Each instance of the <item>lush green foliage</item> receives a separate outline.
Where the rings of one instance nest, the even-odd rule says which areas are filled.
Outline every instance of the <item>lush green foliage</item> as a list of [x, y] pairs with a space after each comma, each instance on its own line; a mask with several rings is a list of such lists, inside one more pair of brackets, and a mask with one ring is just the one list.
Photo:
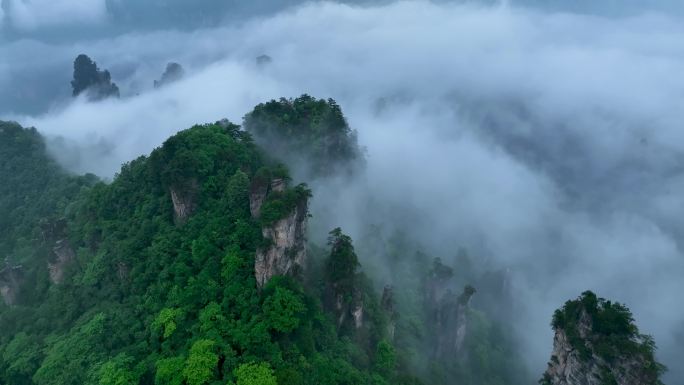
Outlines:
[[183, 374], [185, 381], [188, 385], [203, 385], [213, 380], [216, 376], [214, 372], [216, 371], [219, 358], [217, 354], [213, 351], [216, 342], [209, 339], [203, 339], [195, 342], [190, 349], [189, 356], [186, 362]]
[[331, 248], [331, 253], [325, 266], [326, 282], [335, 287], [337, 291], [343, 295], [345, 301], [350, 301], [355, 288], [358, 284], [358, 279], [357, 272], [360, 266], [358, 259], [353, 247], [351, 238], [347, 235], [343, 234], [340, 228], [336, 228], [330, 232], [328, 243]]
[[260, 220], [263, 225], [269, 225], [291, 213], [299, 204], [304, 204], [309, 197], [311, 197], [311, 192], [305, 185], [301, 184], [291, 189], [281, 192], [274, 191], [269, 194], [262, 205], [260, 213]]
[[[180, 131], [152, 153], [124, 165], [110, 185], [100, 182], [93, 176], [76, 177], [62, 171], [47, 155], [44, 141], [35, 130], [0, 122], [0, 181], [0, 209], [7, 214], [0, 218], [0, 250], [19, 271], [19, 295], [12, 307], [0, 303], [0, 384], [197, 385], [421, 384], [417, 377], [431, 384], [499, 385], [528, 383], [509, 333], [485, 312], [468, 308], [466, 299], [474, 293], [466, 254], [454, 269], [436, 258], [433, 264], [399, 233], [387, 238], [375, 230], [356, 244], [338, 228], [331, 232], [326, 250], [310, 244], [310, 262], [302, 281], [276, 275], [259, 291], [254, 276], [255, 251], [266, 244], [261, 229], [302, 207], [311, 193], [305, 185], [270, 190], [256, 219], [250, 213], [250, 193], [277, 180], [289, 181], [288, 169], [265, 156], [249, 134], [227, 120]], [[318, 176], [361, 156], [352, 133], [334, 102], [304, 97], [259, 105], [245, 120], [254, 134], [275, 137], [287, 151], [304, 151], [318, 166]], [[653, 359], [653, 339], [639, 334], [627, 308], [586, 293], [578, 301], [571, 301], [554, 315], [554, 327], [565, 328], [581, 351], [576, 325], [582, 311], [590, 315], [596, 333], [591, 346], [608, 361], [628, 352], [643, 354], [657, 372], [662, 369]], [[437, 355], [433, 345], [442, 337], [433, 324], [433, 313], [447, 302], [460, 306], [467, 323], [467, 333], [456, 355]], [[362, 271], [359, 255], [376, 256], [363, 261], [381, 261], [381, 266], [362, 266], [364, 270], [393, 276], [396, 298], [380, 302], [377, 288]], [[73, 250], [73, 259], [63, 266], [64, 278], [51, 281], [47, 263], [54, 259], [56, 242]], [[176, 217], [172, 195], [183, 197], [192, 208], [189, 217], [180, 222]], [[446, 289], [467, 286], [461, 297]]]
[[[35, 130], [25, 130], [13, 124], [3, 125], [2, 177], [13, 181], [0, 200], [10, 214], [4, 221], [0, 248], [26, 262], [21, 295], [15, 306], [0, 305], [0, 384], [157, 384], [200, 385], [233, 382], [239, 384], [371, 384], [390, 375], [387, 348], [382, 349], [382, 363], [374, 361], [376, 345], [340, 338], [331, 315], [324, 313], [318, 298], [305, 290], [300, 283], [286, 277], [275, 277], [259, 292], [254, 279], [254, 251], [263, 243], [260, 221], [250, 216], [249, 188], [259, 173], [287, 178], [283, 167], [268, 163], [248, 135], [233, 124], [221, 123], [197, 126], [176, 134], [150, 155], [125, 164], [111, 184], [98, 183], [91, 177], [75, 178], [64, 173], [47, 157], [42, 140]], [[76, 258], [66, 266], [62, 283], [50, 283], [46, 267], [55, 239], [40, 237], [41, 221], [64, 217], [63, 232]], [[288, 213], [296, 200], [309, 193], [303, 185], [269, 197], [264, 205], [270, 221]], [[175, 222], [170, 190], [192, 192], [184, 195], [194, 201], [195, 211], [184, 223]]]
[[256, 106], [253, 111], [245, 116], [244, 126], [269, 153], [282, 160], [286, 160], [297, 168], [305, 165], [307, 174], [311, 176], [329, 175], [339, 169], [351, 170], [356, 162], [360, 161], [362, 157], [361, 151], [358, 146], [355, 132], [350, 129], [339, 105], [333, 100], [316, 99], [308, 95], [303, 95], [295, 99], [287, 99], [273, 100]]
[[78, 194], [82, 187], [92, 184], [96, 178], [92, 175], [80, 178], [70, 177], [53, 161], [47, 156], [44, 140], [34, 128], [24, 129], [16, 123], [0, 121], [0, 175], [2, 179], [0, 186], [0, 210], [3, 214], [0, 218], [0, 256], [10, 255], [13, 249], [30, 248], [32, 238], [38, 235], [33, 231], [38, 229], [34, 220], [53, 216], [64, 211], [71, 200]]
[[51, 247], [40, 242], [46, 235], [46, 225], [55, 222], [66, 214], [74, 209], [72, 202], [98, 180], [94, 175], [75, 177], [63, 171], [47, 154], [44, 140], [34, 128], [25, 129], [15, 123], [0, 121], [0, 201], [0, 271], [5, 265], [5, 258], [10, 265], [21, 265], [25, 278], [21, 283], [20, 297], [30, 300], [29, 296], [36, 295], [48, 289], [41, 278], [47, 277], [47, 267], [45, 263]]
[[276, 287], [273, 293], [264, 300], [263, 308], [265, 317], [272, 329], [284, 333], [288, 333], [296, 329], [300, 323], [300, 319], [306, 310], [301, 295], [283, 287]]
[[235, 376], [237, 380], [237, 385], [277, 385], [277, 381], [273, 371], [267, 363], [261, 363], [257, 364], [251, 363], [247, 363], [239, 366], [235, 371]]

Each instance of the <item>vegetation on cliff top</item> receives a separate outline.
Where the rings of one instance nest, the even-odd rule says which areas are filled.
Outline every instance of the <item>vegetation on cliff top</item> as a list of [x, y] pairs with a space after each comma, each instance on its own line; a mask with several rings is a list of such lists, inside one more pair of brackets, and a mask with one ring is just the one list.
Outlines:
[[270, 225], [282, 218], [296, 209], [298, 205], [305, 203], [312, 195], [311, 191], [303, 183], [294, 187], [281, 192], [277, 191], [270, 192], [262, 204], [260, 215], [260, 220], [263, 226]]
[[597, 297], [592, 291], [585, 291], [578, 299], [567, 301], [563, 307], [555, 311], [552, 321], [552, 328], [564, 331], [572, 347], [578, 351], [581, 359], [589, 360], [596, 356], [611, 365], [621, 359], [636, 359], [643, 363], [643, 368], [656, 379], [665, 370], [664, 366], [658, 363], [655, 358], [655, 351], [656, 347], [652, 337], [640, 333], [631, 312], [625, 305]]
[[282, 98], [257, 105], [244, 119], [244, 128], [254, 135], [256, 141], [275, 157], [289, 162], [299, 168], [304, 166], [307, 176], [316, 177], [329, 175], [336, 171], [351, 171], [356, 163], [362, 160], [362, 152], [358, 145], [355, 131], [350, 128], [339, 105], [333, 100], [316, 99], [307, 94], [294, 99]]

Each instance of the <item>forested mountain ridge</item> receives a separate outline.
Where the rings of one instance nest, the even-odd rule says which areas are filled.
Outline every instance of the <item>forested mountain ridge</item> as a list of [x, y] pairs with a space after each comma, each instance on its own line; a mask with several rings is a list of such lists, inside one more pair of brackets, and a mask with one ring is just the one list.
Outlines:
[[25, 129], [14, 123], [0, 123], [0, 179], [11, 182], [1, 186], [0, 207], [8, 213], [1, 223], [0, 248], [8, 258], [0, 269], [0, 384], [166, 384], [189, 385], [218, 384], [256, 385], [333, 384], [521, 384], [528, 383], [512, 338], [486, 307], [470, 307], [476, 288], [466, 283], [476, 274], [467, 272], [468, 255], [460, 255], [461, 266], [450, 267], [440, 259], [415, 254], [400, 236], [385, 240], [381, 234], [370, 234], [388, 245], [381, 253], [391, 264], [397, 288], [373, 281], [364, 271], [359, 255], [372, 254], [367, 245], [357, 252], [353, 240], [338, 227], [330, 232], [327, 247], [307, 241], [308, 203], [313, 194], [306, 185], [292, 185], [288, 167], [279, 162], [281, 153], [272, 148], [297, 149], [304, 160], [319, 162], [303, 173], [319, 178], [336, 172], [353, 173], [363, 161], [355, 136], [335, 102], [304, 97], [262, 103], [245, 117], [245, 130], [225, 120], [182, 130], [149, 154], [125, 164], [110, 184], [91, 176], [74, 176], [61, 169], [49, 156], [43, 139], [35, 129]]
[[[195, 384], [234, 381], [240, 384], [301, 383], [382, 383], [393, 373], [390, 352], [377, 361], [374, 344], [361, 348], [346, 338], [339, 339], [334, 324], [326, 317], [316, 299], [307, 294], [297, 279], [280, 276], [265, 283], [260, 291], [255, 280], [255, 254], [258, 249], [271, 247], [262, 235], [262, 228], [289, 215], [291, 207], [309, 195], [304, 187], [282, 187], [266, 196], [257, 219], [250, 213], [250, 186], [261, 178], [287, 180], [286, 169], [264, 158], [247, 133], [227, 122], [197, 126], [176, 134], [148, 157], [142, 157], [124, 165], [112, 183], [89, 183], [80, 194], [56, 197], [69, 202], [66, 207], [54, 204], [50, 211], [21, 216], [24, 221], [50, 221], [58, 235], [35, 240], [37, 265], [49, 266], [45, 254], [53, 253], [57, 242], [65, 242], [73, 258], [64, 262], [62, 279], [55, 280], [43, 274], [40, 286], [22, 285], [16, 301], [0, 310], [1, 338], [0, 382], [11, 384], [116, 384], [120, 383]], [[41, 144], [35, 130], [9, 125], [19, 141], [32, 139]], [[19, 151], [3, 159], [3, 164], [18, 162], [25, 152]], [[10, 252], [21, 250], [6, 242], [2, 246]], [[177, 206], [180, 200], [188, 210], [181, 216]], [[32, 272], [22, 270], [19, 280], [27, 279]], [[82, 179], [63, 175], [70, 184]], [[12, 192], [21, 193], [21, 184], [13, 185]], [[49, 166], [32, 164], [27, 169]], [[59, 169], [45, 158], [46, 165]]]

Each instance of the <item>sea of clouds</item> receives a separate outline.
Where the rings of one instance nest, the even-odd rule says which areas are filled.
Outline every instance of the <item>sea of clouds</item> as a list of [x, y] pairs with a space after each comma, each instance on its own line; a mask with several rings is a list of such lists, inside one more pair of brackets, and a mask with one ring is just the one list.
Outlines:
[[[337, 100], [367, 153], [367, 170], [356, 183], [316, 185], [312, 209], [321, 233], [339, 225], [356, 238], [367, 223], [377, 223], [407, 231], [431, 252], [448, 259], [465, 246], [488, 269], [510, 269], [513, 295], [522, 309], [510, 325], [523, 342], [527, 361], [535, 373], [543, 372], [553, 343], [549, 322], [554, 309], [587, 289], [630, 306], [642, 331], [655, 336], [661, 359], [671, 368], [667, 384], [681, 385], [684, 372], [678, 365], [684, 357], [684, 257], [683, 246], [684, 167], [684, 25], [678, 12], [663, 13], [672, 3], [640, 9], [619, 15], [497, 4], [404, 1], [379, 4], [308, 3], [235, 21], [219, 21], [209, 26], [132, 31], [93, 38], [5, 38], [0, 46], [0, 117], [38, 128], [49, 139], [54, 155], [75, 172], [91, 172], [111, 179], [122, 163], [152, 150], [175, 132], [199, 123], [227, 118], [237, 123], [258, 103], [283, 96], [293, 98], [303, 93]], [[5, 1], [0, 20], [26, 30], [111, 22], [102, 1]], [[94, 103], [70, 98], [71, 63], [78, 53], [85, 53], [109, 70], [122, 91], [122, 99]], [[158, 90], [151, 87], [169, 61], [179, 62], [186, 68], [186, 78]], [[266, 53], [274, 60], [267, 66], [257, 66], [254, 57]]]

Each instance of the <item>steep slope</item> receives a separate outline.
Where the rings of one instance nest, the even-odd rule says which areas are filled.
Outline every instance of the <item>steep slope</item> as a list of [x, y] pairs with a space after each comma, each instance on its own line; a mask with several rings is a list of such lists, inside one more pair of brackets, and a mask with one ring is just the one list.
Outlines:
[[[338, 227], [331, 232], [326, 248], [307, 241], [308, 205], [313, 193], [304, 185], [292, 186], [287, 168], [266, 154], [247, 132], [225, 120], [180, 131], [153, 152], [124, 165], [112, 183], [101, 183], [94, 176], [76, 177], [65, 172], [49, 158], [41, 135], [12, 123], [0, 123], [0, 176], [9, 183], [0, 185], [0, 207], [8, 214], [0, 220], [0, 248], [8, 257], [0, 266], [0, 384], [166, 384], [189, 385], [216, 384], [421, 384], [472, 384], [529, 384], [512, 335], [488, 307], [496, 306], [504, 316], [516, 316], [506, 308], [506, 274], [485, 274], [486, 280], [470, 269], [470, 258], [463, 249], [446, 263], [415, 251], [420, 249], [399, 232], [387, 236], [376, 226], [369, 226], [367, 237], [356, 243]], [[557, 344], [543, 384], [657, 384], [662, 367], [653, 359], [653, 341], [639, 334], [627, 309], [586, 293], [578, 301], [570, 301], [553, 317]], [[314, 150], [318, 144], [342, 143], [357, 155], [325, 158], [316, 171], [319, 182], [358, 161], [360, 153], [346, 122], [333, 130], [318, 114], [341, 112], [334, 102], [305, 97], [272, 103], [258, 121], [282, 141], [295, 126], [297, 139], [282, 146], [302, 149], [309, 160], [328, 155]], [[393, 279], [375, 284], [368, 277], [379, 277], [360, 263], [374, 257], [384, 262]], [[299, 110], [295, 125], [289, 117], [295, 103]], [[479, 296], [499, 298], [478, 302]], [[345, 182], [355, 182], [351, 172]]]
[[623, 305], [599, 298], [592, 292], [585, 292], [578, 299], [566, 302], [563, 308], [556, 311], [554, 315], [552, 325], [555, 331], [553, 352], [547, 369], [540, 383], [546, 385], [661, 385], [659, 378], [665, 368], [654, 359], [655, 344], [649, 336], [640, 334], [628, 309]]
[[65, 172], [48, 156], [43, 139], [34, 128], [25, 129], [15, 123], [0, 121], [0, 214], [0, 281], [3, 303], [8, 304], [37, 294], [47, 289], [37, 277], [47, 277], [49, 265], [68, 253], [68, 248], [60, 231], [61, 218], [82, 190], [95, 183], [97, 179], [92, 175], [81, 177], [72, 176]]
[[[394, 223], [393, 214], [405, 213], [406, 207], [399, 203], [386, 212], [369, 209], [366, 217], [358, 218], [356, 232], [366, 235], [356, 242], [358, 257], [350, 239], [337, 228], [327, 241], [330, 251], [316, 252], [317, 246], [310, 243], [311, 252], [307, 259], [316, 266], [307, 275], [314, 277], [325, 277], [317, 285], [325, 309], [334, 315], [339, 332], [363, 343], [371, 341], [371, 345], [385, 338], [393, 344], [401, 375], [393, 381], [406, 380], [401, 374], [417, 375], [428, 384], [528, 384], [533, 378], [524, 369], [515, 345], [514, 336], [505, 332], [509, 327], [508, 320], [494, 320], [492, 309], [507, 309], [514, 306], [506, 295], [499, 295], [488, 288], [481, 291], [491, 304], [487, 310], [470, 306], [470, 298], [476, 290], [470, 283], [482, 280], [469, 270], [469, 263], [444, 255], [445, 259], [456, 260], [453, 270], [436, 259], [434, 266], [429, 265], [431, 258], [418, 252], [422, 246], [407, 240], [412, 238], [410, 234], [396, 233], [387, 238], [378, 224], [385, 222], [383, 227], [411, 229], [410, 223]], [[295, 170], [297, 177], [311, 182], [312, 188], [328, 194], [339, 189], [340, 184], [359, 184], [361, 191], [365, 185], [364, 152], [337, 103], [332, 99], [325, 100], [303, 95], [297, 98], [273, 100], [256, 106], [244, 119], [244, 126], [269, 153]], [[313, 214], [318, 223], [325, 222], [328, 206], [335, 205], [335, 197], [321, 196], [314, 190]], [[253, 209], [258, 210], [268, 188], [270, 179], [252, 189]], [[371, 192], [364, 197], [368, 205], [376, 207], [378, 196]], [[291, 220], [281, 223], [283, 231], [301, 229]], [[312, 234], [318, 233], [319, 243], [325, 229], [312, 227]], [[302, 250], [286, 242], [279, 242], [287, 249]], [[342, 269], [331, 275], [329, 263]], [[269, 271], [269, 258], [263, 258], [264, 271]], [[292, 254], [298, 260], [305, 254], [299, 251]], [[373, 284], [366, 276], [384, 280]], [[366, 260], [365, 271], [357, 264]], [[377, 332], [376, 327], [383, 328], [382, 334]], [[289, 269], [285, 264], [280, 270]]]
[[[39, 219], [43, 213], [18, 216], [21, 220], [4, 225], [2, 250], [30, 250], [23, 261], [42, 268], [42, 275], [28, 269], [20, 275], [36, 283], [24, 286], [10, 304], [0, 306], [0, 384], [181, 384], [196, 385], [217, 383], [330, 384], [386, 383], [394, 371], [392, 355], [383, 355], [383, 365], [376, 365], [376, 346], [339, 338], [332, 316], [323, 312], [318, 300], [302, 287], [297, 276], [298, 268], [276, 270], [258, 286], [259, 254], [274, 247], [269, 228], [294, 215], [305, 226], [307, 190], [304, 186], [287, 187], [287, 170], [265, 159], [248, 134], [226, 121], [193, 127], [172, 137], [152, 153], [124, 165], [112, 183], [82, 183], [77, 191], [59, 189], [43, 199], [51, 219], [43, 224]], [[43, 146], [34, 148], [39, 157], [38, 164], [17, 162], [9, 156], [0, 160], [21, 174], [16, 183], [41, 184], [44, 191], [52, 191], [53, 177], [31, 171], [45, 167], [69, 183], [82, 180], [65, 174], [47, 158]], [[250, 189], [264, 174], [282, 180], [277, 189], [265, 193], [256, 216], [252, 212]], [[40, 236], [18, 248], [16, 240], [20, 225]], [[9, 196], [4, 205], [23, 207], [34, 202]], [[288, 258], [291, 250], [277, 246], [270, 255], [277, 259]], [[12, 130], [25, 133], [42, 144], [36, 132], [12, 125]], [[15, 264], [9, 264], [7, 277], [15, 278]], [[51, 263], [49, 253], [59, 254]], [[39, 203], [43, 198], [30, 196]]]

